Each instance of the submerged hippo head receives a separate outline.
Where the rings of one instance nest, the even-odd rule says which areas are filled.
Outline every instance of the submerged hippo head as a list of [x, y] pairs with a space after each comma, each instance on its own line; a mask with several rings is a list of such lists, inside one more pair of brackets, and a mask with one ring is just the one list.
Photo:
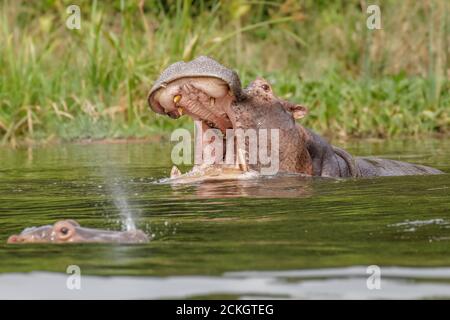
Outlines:
[[[296, 126], [295, 119], [302, 118], [307, 112], [306, 107], [281, 99], [274, 94], [270, 85], [266, 80], [259, 78], [254, 81], [246, 88], [242, 89], [239, 78], [236, 73], [208, 57], [200, 57], [188, 63], [178, 62], [170, 66], [163, 72], [150, 91], [148, 99], [150, 106], [155, 112], [167, 115], [176, 119], [185, 113], [194, 119], [201, 121], [202, 129], [218, 129], [224, 134], [227, 130], [248, 129], [254, 129], [258, 133], [263, 129], [271, 130], [275, 129], [279, 131], [279, 171], [285, 171], [312, 174], [311, 160], [305, 149], [305, 142]], [[262, 164], [258, 162], [243, 167], [259, 170]], [[224, 159], [230, 150], [225, 150], [223, 153]], [[204, 151], [195, 149], [195, 153]]]
[[37, 227], [26, 228], [19, 235], [13, 235], [8, 238], [7, 243], [13, 244], [28, 243], [111, 243], [144, 243], [150, 241], [142, 230], [122, 231], [112, 231], [88, 228], [81, 227], [75, 220], [63, 220], [57, 222], [53, 225], [48, 225]]

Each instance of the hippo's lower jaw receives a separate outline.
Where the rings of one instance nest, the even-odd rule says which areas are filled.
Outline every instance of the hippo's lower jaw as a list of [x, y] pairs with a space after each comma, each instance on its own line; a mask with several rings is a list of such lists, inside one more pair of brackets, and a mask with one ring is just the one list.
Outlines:
[[176, 166], [173, 167], [169, 179], [163, 179], [159, 182], [168, 182], [171, 184], [188, 184], [202, 182], [214, 181], [237, 180], [243, 180], [252, 179], [258, 177], [259, 173], [253, 170], [249, 170], [245, 171], [235, 166], [219, 165], [200, 165], [198, 166], [194, 166], [190, 171], [183, 174], [181, 172]]
[[10, 236], [7, 241], [8, 244], [48, 243], [56, 243], [60, 244], [65, 243], [116, 243], [131, 244], [146, 243], [150, 240], [142, 230], [118, 231], [113, 231], [80, 227], [80, 226], [75, 220], [64, 220], [55, 223], [54, 225], [48, 225], [39, 227], [25, 228], [20, 234]]

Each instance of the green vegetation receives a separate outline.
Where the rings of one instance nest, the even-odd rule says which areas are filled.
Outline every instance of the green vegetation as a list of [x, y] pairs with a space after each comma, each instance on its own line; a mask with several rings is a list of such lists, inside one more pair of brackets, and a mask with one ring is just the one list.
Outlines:
[[29, 141], [55, 139], [140, 137], [166, 132], [181, 125], [190, 128], [190, 119], [177, 121], [151, 113], [147, 106], [146, 95], [152, 83], [163, 69], [173, 62], [183, 59], [187, 60], [202, 54], [210, 55], [238, 71], [245, 85], [256, 76], [264, 76], [272, 82], [277, 93], [285, 98], [307, 105], [311, 111], [304, 124], [322, 133], [331, 132], [340, 136], [384, 136], [432, 133], [448, 133], [450, 126], [450, 60], [449, 56], [450, 30], [450, 5], [447, 0], [413, 1], [379, 0], [382, 12], [382, 30], [367, 30], [366, 25], [366, 5], [365, 1], [246, 1], [189, 1], [185, 0], [159, 1], [76, 1], [81, 9], [81, 30], [70, 30], [64, 25], [68, 15], [66, 8], [75, 1], [51, 0], [41, 1], [5, 1], [0, 3], [0, 142], [14, 145], [18, 139]]

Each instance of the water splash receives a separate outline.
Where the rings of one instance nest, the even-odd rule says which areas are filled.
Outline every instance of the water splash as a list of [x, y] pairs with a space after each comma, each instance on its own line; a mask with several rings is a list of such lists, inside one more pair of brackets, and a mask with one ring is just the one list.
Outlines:
[[119, 209], [120, 214], [122, 218], [122, 227], [127, 231], [136, 230], [136, 226], [134, 221], [134, 217], [133, 213], [128, 204], [126, 194], [117, 182], [108, 185], [112, 195], [115, 206]]
[[130, 207], [128, 203], [126, 190], [122, 186], [122, 182], [120, 178], [118, 178], [116, 170], [110, 166], [106, 166], [101, 169], [103, 177], [105, 178], [106, 189], [109, 193], [112, 198], [114, 204], [119, 211], [121, 220], [122, 229], [126, 231], [131, 231], [136, 230], [135, 217], [133, 210]]

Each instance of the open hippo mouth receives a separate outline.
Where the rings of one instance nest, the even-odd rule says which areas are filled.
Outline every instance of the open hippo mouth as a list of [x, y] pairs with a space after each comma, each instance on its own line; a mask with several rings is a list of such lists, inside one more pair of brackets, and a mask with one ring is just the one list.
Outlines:
[[[200, 57], [188, 63], [178, 62], [168, 67], [161, 75], [150, 91], [148, 99], [149, 104], [153, 111], [176, 119], [183, 115], [187, 115], [195, 120], [196, 132], [204, 133], [207, 129], [219, 129], [223, 135], [224, 140], [228, 129], [236, 129], [236, 115], [232, 107], [233, 102], [242, 97], [243, 93], [238, 75], [215, 61], [206, 57]], [[196, 145], [195, 157], [204, 151]], [[212, 141], [202, 141], [203, 146]], [[223, 154], [223, 161], [227, 152], [226, 147]]]
[[[176, 119], [186, 114], [195, 120], [196, 131], [194, 156], [196, 164], [224, 164], [246, 171], [250, 169], [261, 172], [268, 167], [264, 174], [274, 174], [279, 169], [285, 171], [300, 171], [301, 153], [305, 153], [301, 133], [297, 128], [295, 120], [306, 115], [306, 108], [275, 96], [269, 83], [260, 77], [243, 89], [236, 73], [208, 57], [200, 57], [189, 62], [178, 62], [171, 65], [163, 72], [150, 91], [148, 101], [153, 111]], [[207, 129], [217, 129], [223, 134], [213, 133]], [[222, 143], [217, 150], [217, 139]], [[279, 141], [283, 141], [281, 149]], [[210, 147], [213, 141], [215, 146]], [[312, 171], [308, 167], [307, 172]]]

